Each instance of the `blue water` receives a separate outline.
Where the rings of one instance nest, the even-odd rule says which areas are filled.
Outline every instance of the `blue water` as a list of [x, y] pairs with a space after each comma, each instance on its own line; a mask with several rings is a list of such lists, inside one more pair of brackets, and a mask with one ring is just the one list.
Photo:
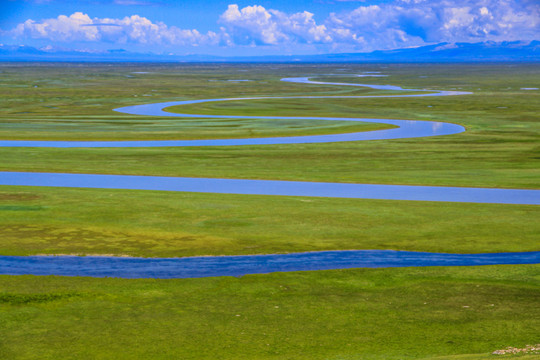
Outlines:
[[[218, 146], [265, 145], [288, 144], [321, 143], [397, 139], [449, 135], [462, 132], [466, 129], [459, 125], [441, 122], [394, 120], [388, 119], [368, 119], [346, 118], [316, 117], [259, 117], [237, 116], [211, 116], [213, 118], [293, 119], [368, 122], [389, 124], [399, 127], [391, 129], [362, 132], [339, 134], [283, 137], [255, 138], [229, 139], [195, 140], [151, 140], [129, 141], [40, 141], [18, 140], [0, 140], [0, 147], [36, 147], [59, 148], [114, 148], [137, 147], [185, 147]], [[162, 104], [152, 104], [145, 109], [137, 108], [147, 115], [152, 114], [158, 116], [175, 116], [183, 114], [165, 115], [157, 115], [161, 109]], [[189, 115], [197, 118], [210, 116]], [[180, 102], [174, 102], [177, 106]], [[164, 112], [164, 114], [173, 114]]]
[[[19, 275], [23, 274], [139, 278], [180, 278], [251, 274], [288, 271], [336, 269], [367, 267], [441, 266], [516, 264], [540, 264], [540, 252], [481, 254], [443, 254], [379, 250], [356, 250], [352, 251], [328, 251], [281, 255], [228, 256], [154, 259], [140, 258], [49, 256], [0, 256], [0, 274]], [[143, 176], [8, 172], [0, 172], [0, 185], [44, 186], [176, 191], [214, 193], [295, 196], [312, 196], [346, 198], [518, 204], [540, 205], [540, 190], [497, 189], [419, 186], [329, 183], [283, 181], [194, 178]], [[120, 112], [137, 115], [199, 118], [296, 119], [373, 122], [395, 125], [394, 129], [355, 133], [327, 135], [245, 139], [143, 141], [0, 141], [0, 146], [19, 147], [147, 147], [180, 146], [225, 146], [314, 143], [393, 139], [459, 134], [465, 130], [462, 126], [450, 123], [385, 119], [314, 117], [274, 117], [179, 114], [163, 111], [166, 107], [216, 101], [298, 98], [314, 99], [329, 98], [420, 97], [462, 95], [471, 93], [452, 91], [438, 91], [433, 93], [383, 96], [323, 96], [271, 97], [192, 100], [140, 105], [114, 109]], [[390, 85], [379, 85], [318, 82], [301, 77], [281, 79], [285, 81], [318, 85], [361, 86], [384, 90], [419, 91]]]
[[[0, 174], [0, 185], [11, 185], [77, 187], [175, 191], [294, 196], [310, 196], [375, 199], [492, 203], [517, 204], [529, 204], [536, 205], [540, 203], [540, 190], [530, 190], [412, 186], [303, 182], [260, 180], [247, 180], [138, 176], [39, 173], [9, 173], [5, 172]], [[155, 147], [224, 146], [314, 143], [394, 139], [447, 135], [463, 132], [464, 128], [459, 125], [441, 122], [381, 119], [322, 117], [270, 117], [182, 114], [166, 112], [162, 109], [172, 106], [217, 101], [298, 98], [317, 99], [322, 97], [310, 96], [298, 96], [296, 97], [275, 97], [212, 99], [181, 101], [139, 105], [115, 109], [117, 111], [135, 115], [183, 117], [293, 119], [372, 122], [394, 125], [393, 129], [341, 134], [263, 138], [200, 140], [114, 141], [0, 141], [0, 146], [29, 147]], [[398, 86], [361, 84], [317, 82], [305, 77], [283, 78], [282, 81], [296, 83], [370, 87], [375, 89], [405, 91], [420, 91], [417, 89], [404, 89]], [[390, 95], [385, 97], [405, 97], [463, 95], [471, 93], [451, 91], [438, 91], [433, 93], [404, 95]], [[382, 96], [341, 96], [340, 98], [369, 98]]]
[[349, 251], [326, 251], [286, 254], [173, 258], [143, 258], [78, 256], [0, 256], [0, 274], [9, 275], [46, 275], [134, 278], [192, 278], [222, 276], [237, 276], [275, 272], [325, 270], [355, 268], [409, 267], [428, 266], [466, 266], [514, 264], [540, 264], [540, 252], [469, 254], [448, 254], [383, 250], [351, 250]]
[[432, 201], [514, 204], [540, 205], [540, 190], [501, 189], [453, 187], [389, 185], [333, 183], [289, 181], [199, 178], [144, 176], [118, 175], [76, 174], [18, 172], [0, 172], [0, 185], [40, 186], [94, 188], [172, 191], [231, 194], [297, 196], [372, 199]]
[[[422, 97], [464, 95], [471, 93], [452, 91], [439, 91], [425, 94], [374, 96], [308, 96], [227, 98], [178, 101], [137, 105], [114, 109], [114, 111], [135, 115], [195, 118], [240, 119], [297, 119], [319, 121], [344, 121], [378, 123], [393, 125], [397, 128], [391, 129], [352, 133], [324, 135], [258, 138], [203, 140], [107, 141], [35, 141], [13, 140], [0, 140], [0, 147], [52, 147], [56, 148], [105, 147], [176, 147], [264, 145], [342, 142], [374, 140], [383, 140], [450, 135], [464, 132], [465, 128], [459, 125], [450, 123], [413, 120], [354, 118], [328, 117], [291, 117], [257, 116], [217, 115], [172, 113], [162, 110], [169, 107], [175, 106], [209, 102], [272, 99], [288, 99], [355, 98], [353, 99], [392, 97]], [[328, 83], [311, 81], [306, 77], [299, 77], [295, 78], [285, 78], [281, 81], [311, 84], [320, 84], [367, 87], [384, 90], [421, 91], [417, 89], [402, 89], [400, 86], [338, 83]]]

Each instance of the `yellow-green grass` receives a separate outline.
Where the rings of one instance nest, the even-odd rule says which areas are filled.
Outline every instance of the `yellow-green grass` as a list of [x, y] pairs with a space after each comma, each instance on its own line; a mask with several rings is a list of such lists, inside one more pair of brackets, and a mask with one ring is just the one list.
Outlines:
[[[0, 276], [0, 357], [7, 359], [278, 359], [369, 359], [492, 359], [509, 357], [490, 355], [493, 351], [511, 346], [520, 348], [539, 342], [540, 308], [539, 265], [437, 268], [363, 269], [311, 272], [281, 273], [232, 277], [167, 280], [137, 280], [18, 276]], [[538, 355], [528, 355], [525, 359], [537, 359]]]
[[199, 255], [278, 253], [348, 249], [384, 249], [460, 253], [527, 251], [537, 251], [540, 228], [538, 207], [529, 205], [478, 204], [298, 197], [205, 194], [155, 191], [80, 189], [5, 186], [0, 189], [0, 255], [56, 254], [105, 254], [159, 257], [177, 257]]
[[312, 181], [393, 184], [517, 188], [538, 188], [538, 147], [535, 133], [530, 131], [514, 132], [509, 135], [500, 129], [500, 134], [487, 135], [474, 132], [436, 138], [411, 139], [384, 141], [262, 146], [186, 148], [106, 148], [92, 149], [0, 148], [0, 171], [63, 172], [198, 177]]
[[[239, 147], [124, 149], [38, 149], [0, 148], [0, 169], [4, 171], [32, 171], [77, 172], [202, 177], [240, 178], [399, 184], [523, 188], [538, 188], [538, 142], [540, 103], [537, 92], [520, 89], [537, 83], [540, 73], [535, 65], [477, 65], [389, 66], [381, 70], [378, 65], [351, 65], [351, 73], [379, 70], [391, 75], [386, 78], [345, 78], [341, 80], [400, 85], [406, 88], [450, 89], [472, 91], [473, 95], [423, 98], [337, 99], [305, 99], [207, 103], [180, 108], [185, 111], [234, 115], [329, 116], [408, 119], [447, 121], [465, 125], [467, 132], [450, 136], [428, 138], [348, 143]], [[157, 65], [137, 66], [18, 66], [3, 64], [0, 91], [0, 135], [7, 139], [95, 140], [174, 139], [283, 136], [371, 130], [383, 125], [299, 120], [183, 119], [122, 115], [111, 110], [117, 107], [144, 103], [176, 100], [250, 96], [343, 95], [381, 94], [386, 92], [351, 87], [284, 83], [278, 80], [282, 77], [337, 72], [332, 66], [220, 66]], [[226, 79], [250, 78], [253, 82], [230, 83]], [[138, 71], [149, 71], [149, 74], [132, 74]]]
[[[535, 92], [523, 90], [540, 77], [537, 66], [473, 65], [393, 66], [380, 70], [392, 76], [385, 78], [344, 78], [339, 81], [391, 84], [412, 88], [452, 89], [474, 91], [474, 95], [426, 98], [264, 100], [197, 104], [178, 109], [211, 114], [368, 117], [449, 121], [467, 126], [466, 133], [429, 138], [322, 144], [188, 148], [116, 148], [84, 149], [0, 148], [0, 171], [65, 172], [368, 183], [518, 188], [538, 188], [538, 139], [540, 103]], [[532, 206], [437, 203], [151, 192], [3, 187], [0, 205], [4, 254], [66, 253], [106, 253], [151, 256], [175, 256], [366, 248], [458, 252], [520, 251], [539, 250], [535, 242], [537, 207]], [[364, 130], [380, 126], [303, 120], [179, 119], [125, 115], [112, 112], [113, 108], [140, 103], [186, 99], [251, 96], [318, 95], [359, 95], [387, 93], [363, 88], [283, 83], [280, 77], [335, 73], [332, 66], [271, 66], [109, 65], [25, 66], [3, 64], [0, 90], [10, 105], [0, 108], [0, 133], [14, 139], [130, 139], [207, 138], [292, 135]], [[355, 65], [350, 72], [373, 71], [378, 65]], [[19, 191], [37, 197], [32, 201], [16, 198]], [[253, 82], [231, 83], [226, 79], [249, 78]]]
[[[186, 111], [221, 114], [299, 116], [355, 116], [452, 121], [468, 127], [466, 133], [430, 138], [326, 144], [189, 148], [137, 148], [71, 149], [1, 148], [1, 171], [62, 172], [233, 178], [451, 186], [538, 188], [538, 139], [540, 103], [535, 92], [522, 90], [540, 76], [537, 66], [475, 65], [392, 66], [382, 70], [392, 76], [385, 78], [346, 78], [342, 81], [394, 84], [409, 88], [452, 89], [474, 91], [474, 95], [430, 98], [332, 99], [293, 99], [206, 103], [185, 107]], [[328, 199], [313, 199], [123, 191], [43, 189], [23, 190], [42, 193], [37, 210], [5, 200], [0, 212], [7, 237], [15, 243], [4, 244], [6, 253], [65, 252], [126, 253], [149, 256], [263, 252], [330, 249], [387, 248], [464, 252], [536, 250], [534, 243], [536, 206], [462, 204]], [[132, 139], [291, 135], [363, 130], [347, 123], [298, 120], [247, 120], [177, 119], [124, 115], [112, 112], [112, 108], [133, 104], [168, 100], [243, 96], [352, 95], [380, 94], [385, 92], [352, 87], [282, 83], [280, 77], [320, 73], [319, 80], [330, 80], [324, 74], [335, 72], [332, 66], [243, 66], [109, 65], [27, 66], [4, 64], [1, 91], [9, 105], [1, 108], [0, 132], [10, 138], [60, 139]], [[209, 211], [196, 206], [199, 202], [234, 204]], [[351, 67], [351, 73], [374, 69], [375, 65]], [[226, 79], [250, 78], [253, 82], [231, 83]], [[151, 204], [154, 217], [143, 215], [146, 204]], [[81, 229], [92, 230], [92, 236], [81, 236]], [[95, 200], [114, 194], [112, 201]], [[166, 219], [147, 224], [151, 218]], [[364, 218], [356, 222], [359, 212]]]
[[[136, 280], [17, 276], [0, 276], [0, 358], [13, 359], [179, 358], [186, 359], [446, 359], [459, 360], [509, 358], [490, 354], [495, 350], [539, 343], [539, 265], [438, 268], [365, 269], [176, 280]], [[435, 120], [466, 125], [467, 133], [431, 138], [349, 143], [218, 148], [86, 149], [0, 148], [0, 170], [269, 179], [485, 187], [538, 188], [538, 94], [520, 87], [537, 87], [540, 71], [537, 65], [373, 65], [347, 65], [352, 73], [381, 70], [390, 78], [344, 78], [339, 81], [397, 85], [409, 88], [474, 91], [474, 96], [398, 99], [264, 101], [205, 104], [170, 110], [244, 115], [335, 116]], [[464, 253], [538, 250], [538, 209], [534, 206], [228, 195], [140, 191], [1, 186], [0, 191], [0, 255], [57, 254], [102, 254], [145, 256], [176, 256], [268, 253], [339, 249], [392, 249]], [[0, 137], [7, 139], [96, 140], [221, 138], [332, 133], [374, 129], [345, 123], [255, 120], [178, 119], [123, 115], [110, 110], [118, 107], [153, 102], [224, 97], [326, 95], [366, 95], [387, 93], [368, 89], [283, 83], [278, 78], [296, 76], [322, 75], [338, 71], [334, 65], [144, 65], [20, 64], [4, 63], [0, 65]], [[253, 82], [230, 83], [227, 79], [249, 79]], [[523, 359], [537, 359], [539, 355], [524, 355]]]
[[165, 119], [154, 120], [148, 119], [140, 120], [136, 118], [123, 116], [108, 116], [103, 119], [79, 119], [75, 121], [71, 118], [63, 119], [56, 117], [33, 119], [27, 119], [23, 122], [16, 119], [3, 119], [0, 131], [0, 138], [6, 140], [72, 140], [91, 141], [124, 140], [172, 140], [215, 139], [261, 137], [298, 136], [357, 132], [393, 128], [391, 125], [371, 123], [359, 123], [332, 121], [320, 121], [316, 122], [304, 120], [222, 119]]

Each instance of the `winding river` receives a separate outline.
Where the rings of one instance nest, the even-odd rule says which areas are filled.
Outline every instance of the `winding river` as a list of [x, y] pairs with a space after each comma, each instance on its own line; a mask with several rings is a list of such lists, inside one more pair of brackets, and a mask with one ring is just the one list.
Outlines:
[[348, 250], [344, 251], [325, 251], [285, 254], [229, 256], [211, 256], [176, 258], [146, 258], [87, 256], [0, 256], [0, 274], [23, 275], [27, 274], [38, 275], [79, 276], [133, 278], [192, 278], [218, 276], [239, 276], [254, 274], [289, 271], [305, 271], [359, 268], [375, 268], [431, 266], [470, 266], [512, 264], [531, 264], [540, 263], [540, 252], [476, 254], [448, 254], [384, 250]]
[[[337, 269], [360, 267], [438, 266], [515, 264], [540, 264], [540, 252], [475, 254], [443, 254], [382, 250], [356, 250], [352, 251], [325, 251], [308, 253], [240, 256], [196, 257], [175, 259], [56, 256], [0, 256], [0, 274], [17, 275], [21, 274], [143, 278], [174, 278], [230, 275], [234, 276], [282, 271]], [[371, 199], [459, 202], [540, 205], [540, 190], [384, 185], [258, 180], [84, 174], [35, 173], [31, 172], [0, 172], [0, 185], [42, 186], [173, 191], [292, 196], [308, 196]], [[232, 119], [292, 119], [381, 123], [397, 126], [391, 129], [341, 134], [263, 138], [200, 140], [114, 141], [30, 141], [0, 140], [1, 147], [52, 147], [56, 148], [105, 147], [148, 147], [229, 146], [287, 144], [399, 139], [457, 134], [466, 130], [462, 126], [443, 122], [357, 118], [321, 117], [295, 117], [183, 114], [164, 111], [167, 107], [209, 102], [270, 99], [370, 98], [389, 97], [424, 97], [466, 95], [472, 93], [456, 91], [436, 91], [421, 89], [406, 89], [396, 86], [311, 81], [308, 77], [283, 78], [282, 81], [308, 84], [370, 87], [375, 89], [409, 92], [429, 91], [428, 93], [372, 96], [310, 96], [225, 98], [167, 102], [132, 106], [114, 109], [118, 112], [136, 115], [178, 117]]]
[[[449, 135], [466, 131], [464, 127], [451, 123], [413, 120], [329, 117], [300, 117], [254, 116], [218, 115], [172, 113], [163, 110], [168, 107], [203, 103], [229, 101], [300, 99], [346, 98], [350, 99], [377, 98], [389, 97], [393, 98], [447, 96], [472, 94], [468, 92], [448, 91], [437, 91], [424, 94], [391, 95], [371, 96], [307, 96], [226, 98], [177, 101], [137, 105], [113, 109], [118, 112], [135, 115], [193, 118], [232, 119], [271, 119], [278, 120], [289, 119], [363, 122], [389, 124], [397, 127], [392, 129], [340, 134], [258, 138], [228, 139], [198, 140], [154, 140], [132, 141], [35, 141], [13, 140], [0, 140], [0, 146], [5, 147], [91, 148], [102, 147], [114, 148], [133, 147], [178, 147], [264, 145], [316, 143], [345, 142], [350, 141], [383, 140]], [[427, 91], [415, 89], [403, 89], [397, 86], [337, 83], [326, 83], [310, 81], [307, 77], [283, 78], [281, 81], [310, 84], [324, 84], [368, 87], [381, 90], [418, 91]]]

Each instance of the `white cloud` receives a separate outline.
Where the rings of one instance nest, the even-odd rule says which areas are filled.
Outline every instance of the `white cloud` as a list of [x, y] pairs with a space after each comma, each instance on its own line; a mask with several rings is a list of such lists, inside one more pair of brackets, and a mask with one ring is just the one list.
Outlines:
[[[263, 7], [257, 5], [244, 7], [241, 11], [237, 5], [229, 5], [227, 10], [221, 15], [220, 20], [238, 43], [249, 43], [253, 42], [265, 44], [276, 44], [283, 41], [287, 41], [288, 37], [279, 29], [280, 27], [274, 15]], [[278, 13], [276, 10], [274, 13]]]
[[259, 5], [249, 6], [239, 9], [238, 5], [232, 4], [228, 8], [220, 17], [220, 21], [224, 26], [227, 32], [236, 44], [249, 44], [253, 43], [257, 44], [274, 45], [284, 43], [309, 43], [330, 42], [332, 39], [327, 32], [325, 25], [317, 25], [313, 17], [315, 15], [306, 11], [289, 15], [283, 12], [276, 10], [268, 10]]
[[234, 43], [242, 45], [257, 44], [269, 45], [314, 44], [320, 47], [353, 49], [360, 51], [418, 46], [440, 42], [462, 42], [531, 40], [538, 39], [540, 32], [540, 5], [533, 1], [525, 0], [521, 3], [514, 0], [397, 0], [391, 3], [385, 3], [377, 5], [362, 5], [351, 11], [332, 13], [323, 21], [317, 24], [313, 14], [306, 11], [290, 14], [256, 5], [240, 8], [236, 5], [229, 5], [227, 10], [221, 15], [220, 20]]
[[[334, 33], [339, 34], [338, 40], [342, 42], [348, 42], [357, 43], [364, 50], [385, 49], [403, 46], [415, 46], [424, 43], [422, 36], [424, 35], [421, 29], [421, 24], [408, 20], [412, 16], [416, 16], [416, 10], [408, 10], [399, 6], [370, 5], [360, 7], [350, 12], [339, 14], [332, 13], [326, 22], [327, 27], [331, 29]], [[429, 18], [417, 17], [422, 23], [430, 21]]]
[[55, 19], [48, 19], [42, 22], [36, 22], [30, 19], [18, 25], [11, 33], [17, 36], [36, 38], [45, 38], [50, 37], [55, 40], [62, 41], [84, 40], [89, 41], [97, 41], [99, 31], [97, 28], [84, 26], [85, 25], [92, 24], [92, 20], [85, 14], [77, 12], [68, 17], [64, 15], [60, 15]]
[[[232, 4], [216, 19], [220, 26], [219, 30], [202, 33], [195, 29], [183, 29], [136, 15], [121, 18], [92, 18], [81, 12], [38, 21], [30, 19], [18, 25], [8, 33], [18, 38], [45, 39], [56, 42], [76, 42], [125, 44], [183, 46], [256, 46], [263, 45], [267, 48], [273, 47], [282, 51], [296, 52], [300, 49], [322, 52], [327, 51], [367, 51], [417, 46], [443, 42], [453, 43], [460, 42], [538, 40], [540, 36], [540, 3], [536, 0], [395, 0], [377, 5], [359, 2], [355, 10], [331, 13], [326, 19], [320, 19], [308, 11], [289, 13], [257, 5], [242, 7]], [[114, 0], [119, 3], [141, 3], [149, 0]]]
[[212, 45], [219, 43], [220, 39], [219, 35], [212, 31], [202, 35], [197, 29], [190, 30], [182, 29], [172, 26], [170, 27], [161, 22], [154, 23], [145, 17], [134, 15], [120, 19], [110, 18], [90, 18], [87, 14], [76, 12], [69, 16], [61, 15], [56, 18], [46, 19], [39, 22], [30, 19], [18, 25], [9, 33], [13, 36], [40, 39], [46, 39], [61, 42], [70, 42], [81, 41], [96, 42], [100, 41], [123, 44], [127, 43], [148, 44], [193, 45], [207, 44]]
[[492, 0], [474, 1], [468, 0], [457, 3], [462, 6], [449, 7], [444, 11], [438, 10], [442, 15], [441, 37], [455, 41], [464, 41], [493, 40], [497, 41], [508, 40], [533, 40], [539, 38], [540, 30], [540, 3], [525, 5], [516, 1], [500, 0]]
[[342, 42], [353, 42], [362, 37], [364, 41], [365, 50], [422, 45], [427, 43], [448, 42], [461, 42], [535, 40], [539, 38], [540, 30], [540, 4], [534, 1], [490, 0], [443, 0], [439, 1], [419, 0], [398, 0], [392, 3], [359, 7], [352, 11], [330, 15], [325, 24], [331, 34], [340, 31]]

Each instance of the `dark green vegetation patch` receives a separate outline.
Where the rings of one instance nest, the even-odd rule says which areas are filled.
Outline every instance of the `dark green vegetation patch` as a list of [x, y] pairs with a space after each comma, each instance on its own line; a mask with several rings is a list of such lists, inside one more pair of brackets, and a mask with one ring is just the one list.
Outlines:
[[26, 305], [50, 302], [63, 299], [68, 299], [79, 295], [80, 294], [64, 293], [54, 293], [32, 294], [10, 293], [0, 293], [0, 304], [11, 305]]

